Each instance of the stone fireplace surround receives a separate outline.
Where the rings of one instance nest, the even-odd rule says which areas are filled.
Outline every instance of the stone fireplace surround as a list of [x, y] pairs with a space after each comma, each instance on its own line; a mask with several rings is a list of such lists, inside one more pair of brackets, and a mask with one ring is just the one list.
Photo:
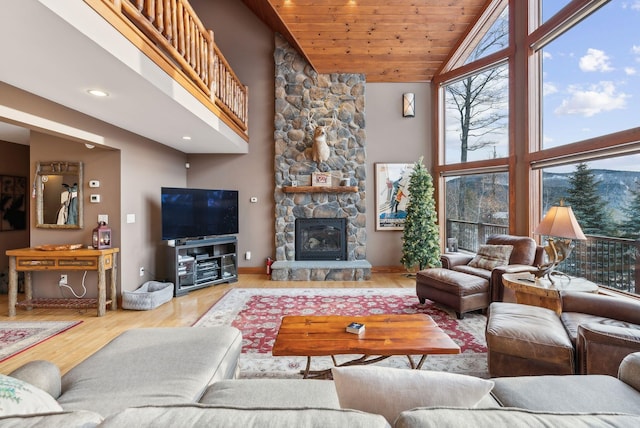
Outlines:
[[[275, 163], [275, 261], [272, 265], [272, 280], [328, 280], [353, 281], [370, 279], [372, 265], [366, 261], [366, 217], [365, 196], [366, 165], [365, 101], [365, 75], [349, 74], [318, 74], [280, 35], [276, 35], [274, 56], [275, 66]], [[295, 260], [295, 222], [296, 218], [346, 218], [346, 260]], [[320, 126], [325, 126], [331, 154], [327, 161], [318, 163], [312, 160], [313, 121]], [[328, 172], [332, 175], [331, 188], [311, 187], [312, 172]]]

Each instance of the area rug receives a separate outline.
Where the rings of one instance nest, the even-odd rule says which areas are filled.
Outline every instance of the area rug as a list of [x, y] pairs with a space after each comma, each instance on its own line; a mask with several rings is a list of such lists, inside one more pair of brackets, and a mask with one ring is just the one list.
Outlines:
[[[241, 378], [265, 377], [280, 378], [295, 378], [306, 365], [306, 357], [272, 357], [271, 351], [282, 317], [288, 315], [340, 315], [407, 314], [423, 313], [431, 316], [446, 333], [461, 347], [461, 355], [431, 355], [427, 359], [422, 369], [445, 371], [484, 377], [488, 377], [485, 335], [486, 317], [479, 313], [466, 314], [464, 320], [458, 320], [453, 311], [427, 300], [425, 304], [419, 303], [414, 290], [397, 288], [391, 289], [350, 288], [340, 289], [283, 289], [233, 289], [227, 293], [195, 323], [195, 327], [231, 325], [241, 330], [243, 337], [243, 347], [239, 362]], [[409, 368], [409, 362], [405, 355], [391, 358], [377, 364], [383, 366]], [[332, 366], [331, 357], [313, 357], [311, 369], [321, 369]], [[338, 356], [337, 362], [351, 360], [354, 356]]]
[[49, 339], [81, 323], [83, 321], [46, 321], [20, 322], [8, 321], [6, 322], [0, 322], [0, 362], [12, 357]]

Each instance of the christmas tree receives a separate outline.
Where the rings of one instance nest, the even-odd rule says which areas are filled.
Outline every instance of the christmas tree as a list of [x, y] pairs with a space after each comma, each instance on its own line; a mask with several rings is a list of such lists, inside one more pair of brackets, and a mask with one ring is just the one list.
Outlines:
[[437, 223], [437, 213], [435, 207], [433, 179], [422, 163], [422, 156], [414, 165], [413, 171], [409, 183], [409, 200], [403, 234], [403, 255], [400, 262], [409, 270], [416, 266], [421, 270], [430, 267], [436, 267], [441, 265], [440, 258], [440, 248], [439, 229]]

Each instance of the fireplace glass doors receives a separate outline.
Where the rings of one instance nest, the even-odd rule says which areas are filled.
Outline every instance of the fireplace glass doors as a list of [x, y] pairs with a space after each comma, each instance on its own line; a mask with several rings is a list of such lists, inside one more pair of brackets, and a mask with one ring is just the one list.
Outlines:
[[295, 260], [347, 260], [346, 219], [326, 218], [297, 218], [295, 224]]

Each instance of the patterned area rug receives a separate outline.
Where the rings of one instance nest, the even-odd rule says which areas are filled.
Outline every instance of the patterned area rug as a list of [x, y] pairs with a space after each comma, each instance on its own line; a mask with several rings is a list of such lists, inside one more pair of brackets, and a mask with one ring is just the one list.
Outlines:
[[12, 357], [79, 324], [83, 321], [72, 321], [68, 322], [62, 321], [17, 322], [8, 321], [6, 322], [0, 322], [0, 362]]
[[[306, 357], [272, 357], [271, 351], [282, 317], [288, 315], [340, 315], [403, 314], [424, 313], [432, 317], [445, 332], [461, 347], [462, 353], [457, 355], [431, 355], [427, 359], [422, 369], [446, 371], [488, 378], [485, 336], [486, 317], [478, 313], [467, 314], [463, 320], [457, 320], [454, 312], [428, 301], [423, 305], [419, 303], [413, 289], [370, 289], [348, 288], [342, 289], [232, 289], [193, 325], [197, 327], [232, 325], [243, 331], [243, 348], [239, 363], [242, 378], [268, 377], [277, 378], [296, 378], [306, 364]], [[390, 358], [377, 364], [383, 366], [409, 368], [409, 363], [406, 357], [399, 356]], [[311, 369], [322, 369], [332, 366], [331, 357], [313, 357]], [[338, 356], [338, 362], [345, 361], [354, 356]]]

